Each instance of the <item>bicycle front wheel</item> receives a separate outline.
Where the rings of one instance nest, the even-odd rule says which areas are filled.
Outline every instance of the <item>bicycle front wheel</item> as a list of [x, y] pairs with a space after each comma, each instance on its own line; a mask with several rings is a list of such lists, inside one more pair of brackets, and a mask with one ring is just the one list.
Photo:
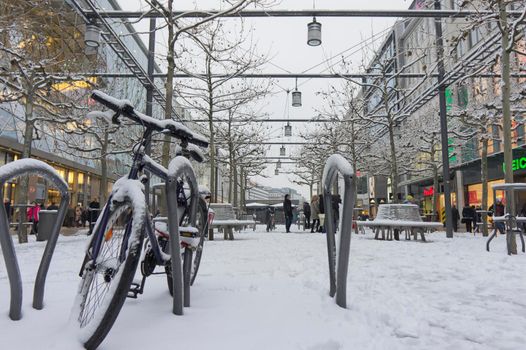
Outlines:
[[[140, 249], [143, 238], [142, 229], [143, 223], [132, 223], [134, 208], [132, 204], [126, 202], [115, 206], [110, 213], [106, 225], [100, 230], [96, 230], [103, 236], [98, 256], [87, 260], [83, 268], [83, 275], [76, 303], [78, 310], [78, 320], [81, 331], [80, 335], [86, 349], [96, 349], [107, 335], [114, 323], [126, 298], [136, 270], [140, 256]], [[92, 252], [88, 251], [88, 255]]]

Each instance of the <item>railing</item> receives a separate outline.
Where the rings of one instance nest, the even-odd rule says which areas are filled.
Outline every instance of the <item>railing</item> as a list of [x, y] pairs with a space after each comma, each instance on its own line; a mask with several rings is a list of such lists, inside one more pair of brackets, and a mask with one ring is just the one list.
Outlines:
[[[339, 155], [331, 155], [326, 162], [323, 175], [325, 218], [324, 226], [326, 231], [329, 267], [330, 287], [330, 297], [336, 296], [336, 304], [343, 308], [346, 308], [346, 290], [352, 228], [354, 201], [355, 196], [354, 189], [354, 172], [352, 167], [349, 162]], [[341, 226], [339, 250], [336, 252], [335, 233], [336, 230], [332, 202], [331, 186], [337, 178], [338, 172], [342, 175], [345, 186], [343, 200], [343, 209], [341, 217]]]
[[[8, 181], [13, 178], [30, 175], [38, 175], [53, 183], [61, 193], [61, 201], [56, 219], [42, 257], [35, 281], [33, 300], [33, 308], [39, 310], [43, 309], [43, 301], [46, 278], [62, 224], [65, 217], [69, 202], [69, 194], [67, 184], [53, 168], [45, 163], [34, 159], [22, 159], [10, 163], [0, 167], [0, 197], [3, 197], [4, 184]], [[0, 221], [0, 245], [3, 253], [10, 285], [10, 290], [11, 296], [9, 317], [13, 320], [20, 320], [22, 316], [21, 312], [22, 298], [23, 292], [20, 272], [17, 258], [13, 243], [9, 231], [9, 224], [5, 206], [1, 206]]]

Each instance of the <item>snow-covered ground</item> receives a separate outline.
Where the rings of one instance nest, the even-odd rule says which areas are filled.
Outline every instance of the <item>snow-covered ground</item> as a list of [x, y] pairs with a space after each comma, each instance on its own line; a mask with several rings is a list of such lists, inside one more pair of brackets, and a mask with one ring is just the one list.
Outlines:
[[[348, 309], [339, 308], [328, 295], [328, 275], [325, 234], [277, 232], [267, 233], [260, 230], [235, 235], [237, 240], [207, 242], [200, 272], [192, 291], [192, 305], [182, 317], [171, 314], [171, 302], [164, 276], [152, 276], [147, 282], [145, 293], [136, 300], [128, 299], [101, 349], [149, 349], [155, 347], [175, 349], [329, 349], [525, 349], [526, 343], [526, 255], [506, 256], [504, 237], [496, 237], [489, 253], [485, 251], [485, 238], [462, 235], [447, 240], [442, 232], [430, 234], [428, 243], [409, 241], [374, 241], [370, 233], [365, 236], [353, 234], [348, 285]], [[31, 308], [33, 282], [44, 245], [38, 241], [17, 247], [25, 288], [22, 320], [14, 323], [8, 318], [9, 290], [3, 257], [0, 262], [0, 349], [82, 349], [68, 319], [79, 279], [78, 273], [86, 240], [86, 236], [60, 237], [48, 277], [44, 310], [38, 311]]]

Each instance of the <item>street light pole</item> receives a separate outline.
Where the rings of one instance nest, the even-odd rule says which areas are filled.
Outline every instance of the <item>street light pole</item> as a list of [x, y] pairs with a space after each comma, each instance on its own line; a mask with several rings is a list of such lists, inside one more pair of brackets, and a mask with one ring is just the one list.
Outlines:
[[[450, 180], [449, 171], [449, 151], [448, 132], [446, 104], [446, 100], [445, 93], [446, 87], [443, 82], [445, 74], [444, 59], [443, 38], [441, 18], [436, 17], [435, 20], [437, 59], [438, 76], [439, 86], [439, 102], [440, 118], [441, 140], [443, 171], [443, 180], [445, 208], [446, 230], [446, 237], [453, 238], [453, 224], [451, 202]], [[440, 0], [435, 0], [434, 5], [434, 10], [441, 10], [441, 5]]]

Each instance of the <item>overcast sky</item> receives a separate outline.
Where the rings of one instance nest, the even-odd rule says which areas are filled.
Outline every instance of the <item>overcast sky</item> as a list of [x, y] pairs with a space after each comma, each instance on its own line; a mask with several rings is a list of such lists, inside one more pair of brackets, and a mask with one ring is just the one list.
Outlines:
[[[322, 45], [317, 47], [307, 46], [307, 24], [312, 20], [307, 18], [246, 18], [246, 23], [252, 25], [255, 31], [254, 36], [258, 42], [258, 47], [261, 51], [270, 53], [271, 61], [263, 70], [268, 73], [327, 73], [330, 65], [336, 63], [337, 59], [326, 61], [332, 57], [339, 57], [343, 54], [358, 67], [362, 60], [364, 41], [368, 41], [370, 45], [372, 36], [376, 38], [376, 46], [382, 42], [382, 33], [393, 24], [396, 19], [392, 18], [316, 18], [322, 25]], [[303, 80], [299, 79], [298, 84], [303, 96], [303, 107], [289, 107], [289, 118], [310, 118], [315, 116], [315, 109], [323, 107], [321, 97], [315, 95], [315, 92], [325, 90], [331, 84], [338, 84], [335, 80], [323, 79]], [[392, 10], [407, 9], [413, 1], [407, 0], [318, 0], [315, 4], [317, 9], [378, 9]], [[277, 85], [274, 96], [269, 97], [265, 109], [269, 113], [271, 118], [285, 118], [285, 106], [286, 94], [281, 88], [293, 90], [295, 83], [293, 79], [276, 80]], [[274, 176], [275, 164], [270, 164], [265, 173], [269, 178], [259, 177], [255, 179], [259, 184], [277, 187], [292, 187], [298, 189], [307, 198], [308, 188], [302, 188], [291, 182], [292, 175], [282, 174]], [[188, 0], [175, 0], [176, 10], [219, 8], [219, 0], [192, 1]], [[274, 9], [311, 9], [314, 4], [310, 0], [284, 0]], [[302, 141], [296, 137], [288, 138], [283, 137], [284, 124], [272, 123], [273, 129], [271, 133], [275, 141]], [[141, 0], [118, 0], [123, 9], [130, 10], [144, 9], [147, 5]], [[274, 146], [268, 151], [268, 156], [279, 156], [279, 146]], [[165, 38], [162, 32], [157, 39], [159, 44], [155, 50], [160, 51]], [[293, 135], [297, 135], [300, 128], [305, 128], [305, 125], [293, 124]], [[290, 171], [295, 165], [284, 165], [282, 171]], [[291, 147], [287, 145], [287, 155], [290, 155]], [[141, 24], [137, 28], [145, 28]]]

